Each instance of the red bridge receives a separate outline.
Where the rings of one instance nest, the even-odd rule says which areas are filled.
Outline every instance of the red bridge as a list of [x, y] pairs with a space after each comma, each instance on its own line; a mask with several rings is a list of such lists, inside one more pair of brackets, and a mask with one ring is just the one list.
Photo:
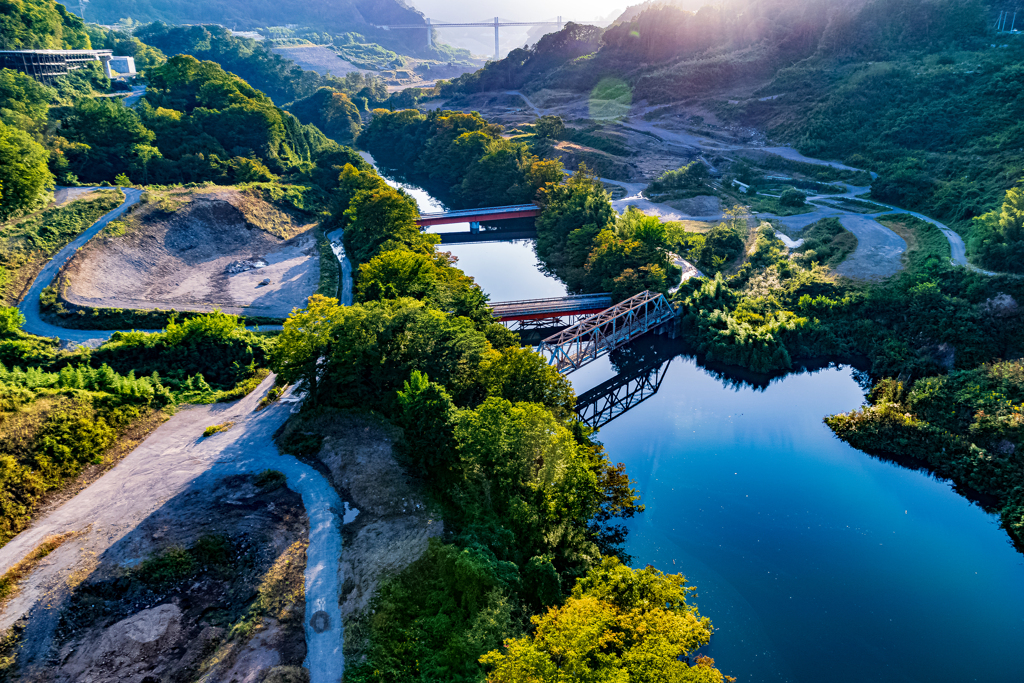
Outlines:
[[535, 217], [540, 214], [540, 207], [534, 204], [519, 205], [473, 209], [460, 210], [436, 213], [421, 214], [416, 224], [424, 227], [456, 223], [470, 222], [472, 234], [479, 232], [479, 226], [481, 221], [488, 221]]
[[491, 303], [490, 305], [495, 319], [516, 329], [524, 329], [530, 327], [552, 327], [570, 325], [583, 319], [606, 310], [612, 303], [611, 295], [606, 293], [564, 297]]

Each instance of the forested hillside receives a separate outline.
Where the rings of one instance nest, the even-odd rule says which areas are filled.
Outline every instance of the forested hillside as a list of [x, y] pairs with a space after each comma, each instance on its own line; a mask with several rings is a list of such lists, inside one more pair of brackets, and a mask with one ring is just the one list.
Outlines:
[[[712, 110], [724, 121], [762, 128], [776, 141], [795, 145], [805, 155], [842, 161], [878, 173], [872, 196], [952, 222], [970, 238], [973, 218], [1000, 207], [1005, 192], [1021, 178], [1024, 106], [1020, 65], [1024, 57], [1024, 43], [1019, 36], [996, 36], [991, 28], [998, 6], [981, 0], [801, 0], [769, 1], [733, 0], [688, 11], [676, 3], [651, 3], [631, 9], [605, 31], [568, 26], [558, 38], [548, 36], [534, 46], [441, 87], [444, 94], [511, 88], [533, 92], [547, 88], [568, 89], [585, 95], [611, 76], [628, 86], [628, 101], [656, 104], [680, 103]], [[972, 255], [984, 266], [1018, 272], [1023, 267], [997, 255], [1014, 248], [969, 238]]]
[[51, 0], [5, 0], [0, 6], [0, 50], [37, 49], [90, 49], [91, 45], [82, 19], [68, 11], [66, 7]]
[[88, 21], [104, 24], [113, 24], [124, 18], [145, 23], [159, 21], [171, 24], [219, 24], [240, 30], [264, 27], [298, 25], [332, 33], [358, 32], [379, 43], [409, 53], [411, 49], [426, 48], [424, 41], [409, 42], [403, 39], [404, 34], [397, 34], [376, 28], [381, 25], [398, 24], [425, 24], [422, 14], [407, 4], [398, 0], [342, 0], [338, 2], [290, 0], [281, 0], [277, 2], [246, 2], [242, 0], [227, 0], [216, 2], [205, 2], [201, 0], [94, 0], [87, 5], [86, 17]]

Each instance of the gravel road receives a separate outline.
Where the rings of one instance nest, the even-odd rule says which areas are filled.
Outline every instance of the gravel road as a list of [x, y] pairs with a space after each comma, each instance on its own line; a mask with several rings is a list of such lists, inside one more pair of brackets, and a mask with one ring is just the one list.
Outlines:
[[[89, 572], [96, 559], [167, 502], [187, 490], [211, 489], [226, 475], [276, 469], [286, 474], [288, 487], [301, 494], [310, 524], [305, 576], [307, 665], [311, 683], [338, 683], [343, 671], [343, 630], [340, 611], [341, 501], [335, 490], [318, 471], [290, 456], [278, 454], [272, 435], [287, 419], [297, 403], [289, 392], [263, 411], [253, 412], [259, 399], [271, 388], [275, 376], [270, 376], [251, 394], [235, 403], [190, 407], [177, 413], [99, 480], [0, 548], [0, 574], [22, 559], [48, 535], [80, 530], [83, 535], [53, 552], [22, 586], [19, 594], [0, 612], [0, 631], [6, 629], [41, 600], [47, 600], [47, 612], [59, 609], [53, 589]], [[208, 425], [236, 422], [229, 430], [204, 439], [201, 434]]]
[[127, 198], [120, 206], [105, 215], [61, 250], [51, 259], [37, 276], [19, 306], [26, 319], [24, 330], [28, 333], [81, 343], [92, 340], [108, 338], [111, 333], [91, 330], [73, 330], [58, 327], [42, 321], [39, 300], [40, 292], [51, 283], [62, 266], [73, 256], [76, 251], [96, 235], [111, 221], [121, 216], [141, 198], [142, 191], [134, 188], [121, 188]]

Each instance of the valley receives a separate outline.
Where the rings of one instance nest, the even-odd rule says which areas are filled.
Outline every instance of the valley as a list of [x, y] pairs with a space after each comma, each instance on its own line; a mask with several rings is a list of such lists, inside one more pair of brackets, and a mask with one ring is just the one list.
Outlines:
[[[128, 19], [109, 1], [71, 9], [52, 0], [21, 0], [0, 16], [5, 55], [61, 54], [60, 74], [5, 60], [0, 80], [0, 680], [309, 683], [588, 681], [806, 682], [1013, 680], [1018, 670], [1024, 537], [1024, 302], [1019, 63], [1024, 45], [1003, 7], [986, 0], [683, 0], [635, 5], [601, 21], [530, 30], [527, 42], [486, 60], [448, 42], [459, 35], [445, 28], [420, 41], [429, 10], [384, 0], [336, 5], [137, 4]], [[134, 59], [136, 74], [111, 72], [95, 51]], [[435, 214], [466, 209], [476, 216], [464, 224]]]

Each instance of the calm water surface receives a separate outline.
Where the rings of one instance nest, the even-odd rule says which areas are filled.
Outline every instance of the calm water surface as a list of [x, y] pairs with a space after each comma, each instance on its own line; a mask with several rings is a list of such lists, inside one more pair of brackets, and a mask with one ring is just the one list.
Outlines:
[[[458, 260], [457, 265], [477, 281], [493, 302], [566, 296], [566, 289], [562, 282], [541, 272], [532, 240], [512, 240], [501, 242], [440, 245], [438, 249], [452, 253]], [[390, 185], [404, 189], [416, 200], [421, 213], [445, 211], [445, 207], [422, 188], [387, 179]], [[469, 222], [430, 228], [429, 232], [470, 232]], [[375, 164], [368, 154], [363, 153], [364, 158]]]
[[[599, 434], [614, 462], [624, 462], [648, 509], [631, 523], [627, 549], [639, 567], [649, 563], [666, 572], [683, 572], [698, 591], [694, 601], [718, 629], [706, 651], [722, 670], [744, 682], [851, 683], [1024, 682], [1024, 557], [1014, 550], [995, 518], [927, 474], [877, 460], [838, 441], [821, 421], [825, 415], [855, 409], [865, 398], [850, 369], [840, 368], [787, 376], [762, 389], [727, 386], [686, 357], [672, 359], [659, 393], [604, 427]], [[495, 301], [563, 295], [562, 283], [539, 273], [531, 242], [445, 245]], [[569, 376], [578, 394], [615, 375], [607, 357]], [[443, 208], [421, 189], [407, 187], [426, 212]], [[468, 231], [468, 225], [447, 228]]]
[[[614, 460], [624, 462], [648, 509], [631, 524], [627, 549], [639, 566], [650, 564], [666, 572], [682, 572], [698, 590], [696, 604], [718, 629], [706, 651], [724, 671], [743, 681], [855, 682], [1024, 681], [1024, 558], [1014, 550], [995, 519], [929, 475], [877, 460], [840, 442], [822, 422], [823, 415], [850, 410], [863, 403], [863, 393], [848, 368], [786, 376], [762, 390], [727, 387], [687, 357], [673, 359], [658, 393], [603, 428], [599, 435]], [[615, 374], [606, 358], [569, 376], [579, 393]]]

